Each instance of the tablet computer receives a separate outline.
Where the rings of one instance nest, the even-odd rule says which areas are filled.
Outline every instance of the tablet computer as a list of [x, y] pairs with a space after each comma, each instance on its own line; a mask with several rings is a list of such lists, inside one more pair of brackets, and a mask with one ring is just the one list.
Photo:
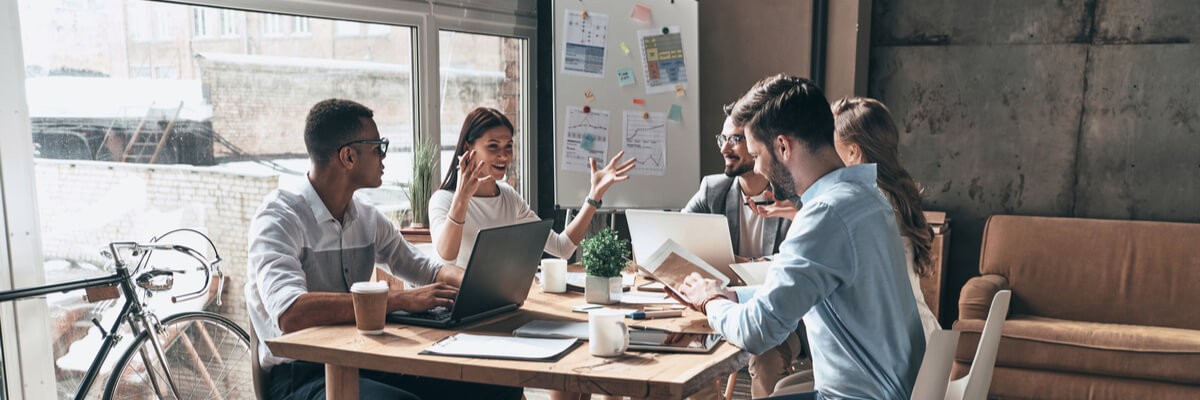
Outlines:
[[629, 350], [669, 352], [707, 353], [713, 350], [723, 339], [720, 334], [712, 333], [684, 333], [655, 330], [635, 330], [629, 330]]

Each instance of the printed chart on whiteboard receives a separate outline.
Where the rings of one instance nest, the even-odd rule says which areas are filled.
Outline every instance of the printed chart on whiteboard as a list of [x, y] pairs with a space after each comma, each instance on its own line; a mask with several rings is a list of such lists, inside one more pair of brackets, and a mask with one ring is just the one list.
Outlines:
[[661, 93], [675, 91], [678, 85], [680, 89], [687, 89], [686, 65], [684, 59], [683, 44], [681, 34], [678, 27], [665, 28], [668, 33], [657, 30], [638, 30], [639, 42], [642, 48], [642, 57], [646, 83], [645, 83], [647, 94]]
[[567, 106], [566, 125], [562, 164], [561, 168], [565, 170], [582, 171], [590, 171], [589, 158], [596, 158], [598, 168], [603, 167], [607, 160], [609, 122], [610, 112], [593, 109], [585, 111], [582, 107]]
[[604, 65], [608, 31], [608, 18], [607, 14], [591, 13], [575, 10], [565, 10], [564, 25], [564, 47], [562, 64], [562, 72], [572, 74], [600, 78], [604, 77]]
[[624, 120], [623, 148], [625, 152], [625, 157], [636, 159], [636, 167], [629, 174], [664, 176], [666, 171], [666, 117], [664, 113], [644, 113], [629, 111], [624, 111]]

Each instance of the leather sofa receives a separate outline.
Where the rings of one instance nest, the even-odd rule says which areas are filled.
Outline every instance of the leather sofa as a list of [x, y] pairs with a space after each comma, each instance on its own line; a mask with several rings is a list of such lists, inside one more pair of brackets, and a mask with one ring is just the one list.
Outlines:
[[962, 332], [952, 376], [956, 378], [967, 374], [994, 292], [1011, 288], [1013, 297], [1001, 340], [989, 397], [1006, 399], [1200, 399], [1200, 224], [996, 215], [989, 219], [984, 230], [980, 261], [980, 275], [963, 286], [955, 329]]

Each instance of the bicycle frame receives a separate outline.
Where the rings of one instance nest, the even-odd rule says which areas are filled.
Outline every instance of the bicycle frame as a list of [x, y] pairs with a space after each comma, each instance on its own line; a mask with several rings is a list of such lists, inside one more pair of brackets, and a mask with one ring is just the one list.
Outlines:
[[[117, 332], [121, 324], [128, 323], [131, 329], [131, 338], [135, 337], [144, 330], [148, 331], [149, 339], [154, 345], [156, 357], [161, 365], [172, 392], [176, 390], [169, 370], [166, 366], [161, 342], [156, 329], [159, 322], [156, 317], [152, 318], [138, 298], [130, 271], [117, 249], [132, 249], [135, 257], [139, 251], [143, 252], [136, 269], [143, 268], [149, 261], [149, 254], [154, 250], [171, 250], [186, 254], [202, 263], [206, 278], [202, 288], [197, 291], [170, 298], [173, 303], [201, 296], [208, 288], [215, 268], [217, 276], [223, 276], [217, 266], [221, 259], [214, 252], [215, 260], [210, 262], [200, 253], [188, 247], [177, 245], [145, 244], [134, 242], [112, 242], [108, 247], [114, 261], [114, 273], [108, 276], [82, 279], [8, 291], [0, 291], [0, 302], [5, 302], [36, 297], [59, 292], [65, 292], [96, 287], [113, 286], [119, 287], [124, 300], [120, 311], [107, 332], [96, 318], [93, 322], [103, 335], [103, 340], [95, 357], [84, 376], [73, 399], [82, 400], [89, 393], [102, 368], [104, 362], [112, 350], [122, 338]], [[151, 241], [153, 242], [172, 233], [185, 230], [200, 233], [189, 229], [180, 229], [171, 231]], [[149, 365], [150, 360], [142, 353], [144, 364]], [[151, 374], [152, 383], [157, 389], [159, 385]], [[218, 283], [219, 290], [224, 286]]]

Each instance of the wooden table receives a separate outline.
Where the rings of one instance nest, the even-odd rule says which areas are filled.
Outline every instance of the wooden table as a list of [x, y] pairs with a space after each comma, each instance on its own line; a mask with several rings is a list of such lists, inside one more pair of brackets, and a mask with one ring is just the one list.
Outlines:
[[[750, 354], [726, 342], [707, 354], [629, 352], [615, 359], [590, 356], [586, 343], [576, 347], [556, 362], [535, 362], [424, 355], [417, 354], [439, 340], [459, 332], [506, 335], [530, 320], [545, 319], [586, 321], [588, 315], [569, 311], [572, 306], [585, 303], [582, 293], [546, 294], [535, 283], [522, 309], [453, 330], [446, 330], [389, 324], [381, 336], [359, 335], [353, 325], [313, 327], [267, 341], [268, 346], [276, 356], [326, 364], [327, 394], [328, 399], [358, 399], [358, 369], [367, 369], [453, 380], [519, 387], [533, 387], [566, 391], [643, 398], [680, 399], [696, 392], [746, 365]], [[713, 332], [702, 314], [687, 310], [684, 317], [630, 322], [682, 332]], [[621, 308], [635, 308], [631, 304]]]

